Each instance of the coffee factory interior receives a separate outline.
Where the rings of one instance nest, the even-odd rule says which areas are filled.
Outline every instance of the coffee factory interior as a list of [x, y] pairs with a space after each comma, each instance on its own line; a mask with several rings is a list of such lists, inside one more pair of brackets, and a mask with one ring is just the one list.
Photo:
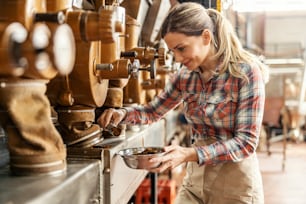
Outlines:
[[[187, 0], [0, 0], [0, 162], [0, 203], [7, 204], [29, 203], [34, 204], [85, 204], [89, 203], [102, 204], [172, 204], [185, 174], [186, 167], [184, 164], [162, 173], [153, 173], [143, 168], [132, 168], [120, 154], [121, 150], [143, 147], [162, 147], [172, 144], [186, 146], [190, 145], [190, 128], [184, 119], [181, 105], [170, 111], [160, 120], [149, 125], [121, 125], [102, 129], [96, 119], [108, 108], [136, 107], [147, 104], [164, 89], [171, 76], [181, 68], [181, 64], [177, 62], [160, 35], [160, 28], [167, 14], [172, 7]], [[213, 8], [221, 12], [231, 23], [244, 48], [256, 55], [266, 64], [269, 70], [269, 80], [265, 86], [266, 96], [262, 127], [258, 146], [256, 151], [263, 179], [265, 204], [306, 204], [306, 198], [304, 181], [306, 177], [306, 64], [306, 4], [304, 0], [291, 1], [287, 0], [276, 1], [270, 0], [192, 0], [202, 4], [207, 8]]]

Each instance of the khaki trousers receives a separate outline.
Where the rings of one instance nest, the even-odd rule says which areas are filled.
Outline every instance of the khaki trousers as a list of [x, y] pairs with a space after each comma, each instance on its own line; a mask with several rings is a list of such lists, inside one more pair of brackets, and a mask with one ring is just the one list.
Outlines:
[[[264, 204], [262, 181], [257, 158], [256, 153], [240, 162], [230, 162], [214, 165], [206, 165], [200, 166], [194, 162], [189, 162], [187, 165], [187, 171], [181, 187], [175, 200], [175, 204], [249, 204]], [[208, 144], [205, 142], [201, 141], [196, 143], [199, 145]]]

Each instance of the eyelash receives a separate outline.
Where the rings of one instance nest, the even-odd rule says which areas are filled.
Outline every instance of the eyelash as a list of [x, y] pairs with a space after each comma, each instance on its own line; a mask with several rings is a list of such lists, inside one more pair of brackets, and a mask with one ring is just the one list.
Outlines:
[[181, 47], [177, 48], [178, 51], [183, 52], [185, 49], [185, 47]]

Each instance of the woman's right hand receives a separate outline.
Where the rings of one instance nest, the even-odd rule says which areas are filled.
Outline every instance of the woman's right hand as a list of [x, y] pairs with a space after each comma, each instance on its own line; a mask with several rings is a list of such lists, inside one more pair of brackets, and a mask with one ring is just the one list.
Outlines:
[[114, 126], [118, 126], [118, 125], [125, 117], [127, 113], [128, 112], [124, 109], [118, 109], [111, 108], [104, 110], [104, 111], [101, 115], [97, 120], [97, 123], [103, 128], [105, 128], [110, 124]]

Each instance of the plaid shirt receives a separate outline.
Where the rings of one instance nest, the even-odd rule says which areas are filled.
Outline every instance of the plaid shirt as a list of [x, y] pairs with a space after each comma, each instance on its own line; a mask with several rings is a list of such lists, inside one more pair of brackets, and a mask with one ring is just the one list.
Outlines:
[[234, 77], [227, 72], [213, 76], [205, 84], [198, 69], [194, 71], [190, 71], [183, 67], [170, 81], [163, 92], [147, 105], [134, 108], [127, 108], [127, 115], [123, 122], [129, 124], [147, 124], [159, 120], [165, 113], [174, 108], [182, 102], [184, 103], [184, 112], [188, 123], [192, 125], [193, 136], [199, 139], [216, 141], [208, 145], [196, 147], [199, 164], [214, 164], [229, 161], [237, 162], [255, 152], [258, 142], [263, 114], [265, 95], [265, 90], [264, 83], [260, 69], [256, 67], [252, 67], [246, 64], [241, 64], [241, 71], [245, 73], [249, 81]]

